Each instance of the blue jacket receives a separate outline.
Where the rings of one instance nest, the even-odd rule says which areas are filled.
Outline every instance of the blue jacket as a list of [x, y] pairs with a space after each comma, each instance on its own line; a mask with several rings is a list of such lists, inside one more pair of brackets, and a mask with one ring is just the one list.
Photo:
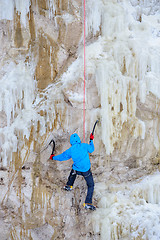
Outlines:
[[75, 170], [82, 172], [85, 172], [89, 170], [91, 166], [91, 165], [88, 152], [89, 153], [91, 153], [94, 151], [94, 147], [93, 140], [90, 141], [90, 144], [85, 143], [81, 143], [81, 141], [78, 135], [76, 133], [71, 135], [70, 140], [71, 147], [62, 153], [62, 154], [55, 156], [52, 158], [53, 160], [64, 161], [69, 159], [72, 158], [73, 162], [72, 168]]

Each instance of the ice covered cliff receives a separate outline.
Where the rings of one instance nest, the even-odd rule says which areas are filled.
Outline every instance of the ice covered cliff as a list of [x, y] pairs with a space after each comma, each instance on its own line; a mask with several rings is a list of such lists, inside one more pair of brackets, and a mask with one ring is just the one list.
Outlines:
[[[141, 206], [134, 204], [128, 207], [130, 216], [126, 226], [123, 213], [118, 215], [118, 209], [124, 213], [126, 207], [120, 202], [135, 201], [134, 196], [124, 190], [118, 195], [119, 199], [109, 204], [106, 199], [110, 197], [106, 194], [108, 190], [107, 179], [111, 185], [115, 182], [132, 181], [159, 168], [160, 121], [159, 121], [160, 93], [160, 2], [155, 0], [129, 0], [86, 0], [86, 141], [88, 138], [93, 122], [99, 117], [101, 123], [96, 132], [95, 144], [96, 148], [94, 158], [92, 159], [95, 172], [95, 180], [97, 184], [96, 197], [100, 208], [105, 208], [105, 216], [101, 210], [94, 216], [93, 227], [95, 236], [100, 235], [101, 239], [116, 239], [124, 237], [134, 239], [154, 239], [158, 238], [157, 226], [154, 232], [146, 233], [150, 225], [149, 219], [139, 230], [139, 223], [145, 214], [139, 217], [136, 224], [132, 226], [133, 215], [143, 208], [144, 212], [152, 206], [145, 203], [145, 209]], [[44, 156], [41, 152], [53, 136], [56, 140], [58, 153], [68, 147], [67, 143], [69, 135], [75, 131], [82, 137], [83, 113], [83, 1], [76, 0], [72, 1], [64, 0], [36, 0], [7, 0], [0, 3], [0, 60], [0, 145], [1, 169], [10, 169], [13, 174], [9, 188], [10, 190], [18, 174], [17, 169], [21, 168], [26, 162], [37, 163], [38, 157], [45, 165], [45, 158], [49, 157], [49, 149]], [[154, 203], [157, 209], [157, 215], [152, 215], [159, 227], [159, 200]], [[114, 222], [115, 226], [106, 232], [105, 226]], [[159, 192], [153, 186], [158, 179], [157, 175], [151, 185], [158, 194], [157, 199], [159, 199]], [[43, 187], [39, 187], [42, 194], [43, 202], [45, 195]], [[36, 197], [27, 196], [33, 204]], [[117, 194], [112, 190], [113, 197], [117, 199]], [[4, 197], [5, 202], [10, 191]], [[135, 187], [128, 185], [129, 190]], [[147, 201], [142, 194], [142, 199]], [[44, 212], [48, 210], [44, 206]], [[32, 209], [27, 209], [28, 213]], [[148, 192], [152, 191], [147, 188]], [[119, 216], [118, 220], [115, 215]]]
[[[83, 17], [81, 4], [77, 1], [70, 2], [64, 1], [57, 3], [53, 1], [36, 2], [24, 1], [5, 1], [0, 13], [1, 25], [1, 60], [1, 102], [0, 108], [1, 112], [1, 158], [5, 166], [12, 160], [12, 152], [16, 152], [18, 148], [18, 139], [25, 144], [24, 139], [29, 140], [32, 125], [36, 131], [37, 122], [40, 124], [40, 137], [48, 134], [47, 130], [54, 133], [55, 127], [59, 122], [63, 130], [71, 132], [77, 128], [79, 132], [82, 124], [81, 112], [79, 111], [79, 119], [73, 129], [68, 123], [75, 122], [70, 105], [77, 109], [82, 109], [83, 93], [83, 54], [82, 25]], [[125, 142], [128, 135], [132, 136], [132, 142], [140, 138], [141, 150], [147, 139], [151, 139], [152, 154], [159, 150], [159, 122], [157, 117], [159, 105], [159, 78], [160, 74], [159, 61], [159, 2], [154, 1], [99, 1], [86, 2], [86, 68], [87, 86], [86, 101], [87, 118], [86, 131], [90, 131], [90, 118], [95, 119], [98, 115], [101, 119], [101, 131], [99, 135], [106, 149], [106, 154], [112, 153], [117, 146], [124, 152], [121, 142]], [[124, 132], [125, 128], [129, 129], [126, 137]], [[146, 116], [146, 111], [155, 117]], [[91, 84], [93, 89], [89, 91]], [[93, 8], [88, 7], [92, 4]]]

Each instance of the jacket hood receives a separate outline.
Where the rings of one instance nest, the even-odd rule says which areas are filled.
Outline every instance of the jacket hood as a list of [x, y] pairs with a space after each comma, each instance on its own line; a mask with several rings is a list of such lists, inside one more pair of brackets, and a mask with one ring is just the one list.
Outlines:
[[75, 133], [71, 135], [70, 140], [70, 144], [73, 145], [79, 143], [81, 143], [80, 136], [79, 138], [78, 134]]

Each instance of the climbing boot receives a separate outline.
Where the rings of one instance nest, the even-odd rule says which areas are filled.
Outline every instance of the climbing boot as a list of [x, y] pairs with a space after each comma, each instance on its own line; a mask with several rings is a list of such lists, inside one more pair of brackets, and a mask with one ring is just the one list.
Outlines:
[[70, 191], [72, 190], [72, 186], [67, 185], [63, 188], [65, 189], [63, 190]]
[[83, 204], [85, 209], [89, 209], [93, 211], [96, 210], [96, 207], [90, 203], [85, 203]]

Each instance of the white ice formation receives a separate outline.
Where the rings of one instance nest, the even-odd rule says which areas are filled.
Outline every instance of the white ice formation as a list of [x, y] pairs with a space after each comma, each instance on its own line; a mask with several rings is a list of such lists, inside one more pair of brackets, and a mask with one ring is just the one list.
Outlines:
[[[143, 140], [145, 137], [145, 123], [136, 118], [136, 108], [137, 96], [143, 104], [149, 91], [154, 94], [159, 100], [160, 96], [160, 46], [160, 40], [159, 36], [160, 32], [160, 16], [157, 10], [160, 6], [158, 1], [141, 1], [138, 6], [138, 1], [132, 1], [132, 6], [129, 1], [119, 1], [119, 5], [116, 1], [100, 1], [99, 7], [95, 8], [92, 17], [92, 24], [98, 19], [101, 19], [99, 26], [95, 25], [91, 27], [90, 20], [86, 22], [86, 27], [88, 30], [95, 27], [94, 32], [98, 32], [101, 25], [102, 36], [97, 40], [97, 44], [93, 42], [93, 47], [91, 51], [91, 45], [86, 49], [87, 56], [87, 66], [89, 71], [95, 71], [97, 85], [101, 99], [102, 111], [102, 129], [106, 129], [102, 133], [102, 138], [105, 145], [107, 154], [113, 151], [113, 144], [120, 138], [123, 125], [126, 122], [130, 122], [134, 130], [133, 134], [136, 139], [139, 135]], [[138, 13], [138, 9], [142, 10], [140, 20], [137, 20]], [[149, 12], [145, 12], [147, 8]], [[92, 68], [88, 65], [93, 65]]]
[[103, 183], [98, 183], [96, 186], [96, 190], [97, 196], [99, 200], [98, 207], [99, 207], [93, 216], [92, 220], [94, 232], [96, 234], [101, 234], [101, 240], [118, 239], [128, 240], [129, 239], [133, 240], [140, 239], [149, 239], [156, 240], [160, 239], [160, 233], [159, 229], [160, 225], [160, 192], [159, 175], [159, 171], [158, 173], [140, 180], [137, 182], [130, 184], [116, 185], [110, 184], [110, 185]]
[[[123, 125], [127, 121], [130, 125], [130, 129], [134, 129], [131, 133], [136, 139], [139, 135], [143, 140], [145, 137], [145, 123], [136, 117], [137, 97], [144, 104], [147, 94], [151, 92], [159, 99], [160, 85], [160, 46], [159, 1], [119, 1], [109, 0], [104, 1], [100, 0], [98, 1], [87, 1], [86, 8], [86, 41], [88, 41], [90, 35], [96, 36], [99, 35], [98, 39], [91, 44], [87, 44], [86, 51], [86, 74], [92, 74], [96, 76], [96, 81], [101, 102], [102, 134], [102, 139], [106, 148], [106, 153], [109, 154], [114, 150], [114, 144], [120, 138]], [[7, 117], [7, 127], [10, 123], [11, 115], [14, 116], [15, 101], [19, 102], [20, 93], [28, 96], [28, 87], [22, 91], [22, 84], [18, 84], [14, 77], [8, 74], [1, 80], [1, 84], [7, 76], [8, 85], [10, 85], [10, 90], [6, 89], [6, 83], [3, 88], [3, 94], [5, 97], [2, 104]], [[0, 19], [13, 20], [14, 8], [21, 14], [21, 24], [26, 26], [27, 16], [29, 11], [30, 1], [13, 1], [7, 0], [0, 12]], [[83, 67], [79, 68], [78, 61], [82, 63], [83, 51], [79, 50], [79, 58], [69, 68], [67, 72], [63, 75], [61, 79], [63, 87], [68, 80], [74, 75], [74, 81], [83, 76]], [[49, 11], [51, 15], [55, 14], [56, 6], [53, 1], [49, 0], [48, 5]], [[31, 101], [35, 86], [33, 74], [30, 86]], [[159, 142], [155, 140], [155, 147], [159, 150]], [[155, 133], [155, 139], [159, 139], [158, 133]], [[15, 93], [16, 89], [11, 91], [11, 88], [17, 89], [18, 94]], [[2, 155], [6, 156], [3, 149]], [[93, 8], [89, 8], [92, 3]], [[73, 99], [76, 100], [76, 94]], [[77, 101], [80, 101], [78, 96]], [[7, 141], [4, 142], [7, 146]], [[8, 92], [10, 96], [7, 97]]]
[[0, 112], [5, 114], [4, 122], [2, 127], [0, 129], [0, 138], [1, 156], [3, 160], [3, 166], [7, 166], [7, 158], [11, 159], [11, 153], [17, 151], [18, 143], [18, 133], [22, 131], [24, 136], [28, 139], [30, 134], [31, 120], [34, 119], [34, 115], [32, 111], [33, 106], [32, 106], [35, 95], [35, 81], [33, 81], [33, 77], [28, 67], [21, 63], [17, 65], [12, 62], [11, 63], [3, 67], [3, 71], [4, 77], [2, 77], [0, 81], [0, 85], [3, 86], [0, 90], [0, 97], [1, 95], [0, 104]]

